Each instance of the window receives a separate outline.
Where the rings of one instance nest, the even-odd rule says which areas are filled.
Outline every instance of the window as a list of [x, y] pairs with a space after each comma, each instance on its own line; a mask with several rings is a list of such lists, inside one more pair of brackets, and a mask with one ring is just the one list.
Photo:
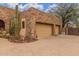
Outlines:
[[22, 23], [22, 28], [25, 28], [25, 24], [23, 20]]

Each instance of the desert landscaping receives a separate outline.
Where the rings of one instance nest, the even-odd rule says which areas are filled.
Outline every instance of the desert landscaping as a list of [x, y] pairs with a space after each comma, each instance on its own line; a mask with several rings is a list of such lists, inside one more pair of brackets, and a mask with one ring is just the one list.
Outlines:
[[79, 55], [79, 37], [77, 36], [64, 35], [60, 35], [58, 36], [53, 36], [49, 38], [41, 39], [40, 39], [34, 42], [26, 43], [14, 43], [10, 42], [6, 39], [0, 38], [0, 55], [15, 56], [62, 56], [60, 55], [65, 56], [65, 55], [68, 56], [77, 55], [75, 56]]

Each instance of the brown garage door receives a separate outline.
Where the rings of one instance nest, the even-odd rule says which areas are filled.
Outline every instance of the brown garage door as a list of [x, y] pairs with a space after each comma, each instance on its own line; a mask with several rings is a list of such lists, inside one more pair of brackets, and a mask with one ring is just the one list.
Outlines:
[[60, 26], [56, 25], [55, 28], [55, 35], [58, 35], [60, 32]]
[[38, 24], [37, 22], [36, 27], [36, 31], [38, 38], [44, 38], [48, 37], [52, 35], [52, 25], [42, 24]]

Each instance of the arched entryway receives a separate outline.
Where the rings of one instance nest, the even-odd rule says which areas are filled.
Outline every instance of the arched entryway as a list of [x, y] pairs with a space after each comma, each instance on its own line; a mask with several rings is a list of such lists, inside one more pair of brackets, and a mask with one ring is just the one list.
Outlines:
[[2, 20], [0, 20], [0, 30], [5, 30], [5, 22]]

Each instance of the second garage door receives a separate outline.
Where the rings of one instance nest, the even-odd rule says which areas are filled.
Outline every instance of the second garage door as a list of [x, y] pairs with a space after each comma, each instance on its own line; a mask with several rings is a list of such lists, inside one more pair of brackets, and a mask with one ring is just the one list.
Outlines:
[[52, 35], [52, 29], [53, 31], [52, 26], [53, 25], [41, 24], [37, 23], [36, 25], [36, 29], [37, 37], [40, 38], [44, 38], [48, 37]]

